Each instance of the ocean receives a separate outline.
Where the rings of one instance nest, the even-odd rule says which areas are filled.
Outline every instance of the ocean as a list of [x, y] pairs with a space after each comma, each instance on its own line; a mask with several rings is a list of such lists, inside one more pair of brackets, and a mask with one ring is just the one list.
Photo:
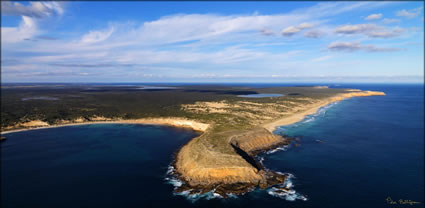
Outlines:
[[[195, 196], [178, 195], [173, 192], [174, 186], [179, 183], [168, 175], [174, 154], [178, 149], [198, 133], [189, 130], [162, 126], [127, 124], [100, 124], [62, 127], [12, 133], [7, 135], [7, 140], [1, 143], [1, 207], [208, 207], [327, 207], [347, 208], [354, 207], [424, 207], [424, 85], [408, 84], [341, 84], [334, 87], [384, 91], [387, 96], [358, 97], [338, 102], [322, 108], [315, 114], [307, 117], [301, 122], [276, 129], [275, 133], [298, 138], [291, 145], [257, 156], [268, 169], [292, 175], [291, 179], [285, 185], [293, 189], [294, 193], [280, 196], [271, 189], [253, 191], [243, 195], [224, 199], [210, 194]], [[410, 205], [400, 205], [401, 200], [421, 203]]]

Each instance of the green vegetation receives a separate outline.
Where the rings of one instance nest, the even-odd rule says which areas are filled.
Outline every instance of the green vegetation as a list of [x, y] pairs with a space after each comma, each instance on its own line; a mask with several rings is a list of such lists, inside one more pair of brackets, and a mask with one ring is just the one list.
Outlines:
[[[291, 107], [290, 101], [302, 103], [307, 102], [299, 98], [310, 98], [317, 99], [330, 96], [342, 91], [337, 89], [316, 89], [309, 87], [279, 87], [257, 88], [204, 85], [196, 86], [178, 86], [174, 89], [142, 89], [138, 86], [111, 86], [89, 85], [3, 85], [1, 89], [1, 128], [12, 126], [16, 124], [33, 120], [41, 120], [53, 125], [63, 120], [73, 120], [81, 117], [87, 119], [96, 116], [101, 116], [109, 118], [117, 118], [130, 119], [150, 117], [183, 117], [202, 121], [226, 124], [226, 127], [217, 125], [217, 128], [242, 128], [250, 123], [249, 118], [241, 116], [234, 116], [236, 111], [253, 114], [258, 113], [251, 109], [235, 108], [235, 112], [227, 113], [215, 113], [206, 108], [206, 113], [198, 113], [181, 109], [182, 105], [193, 104], [197, 102], [219, 102], [224, 100], [230, 105], [236, 105], [241, 101], [253, 102], [261, 104], [268, 103], [287, 102], [286, 108]], [[280, 93], [286, 96], [270, 98], [241, 98], [236, 95], [251, 94], [257, 93]], [[285, 106], [279, 106], [280, 110], [285, 110]]]
[[[209, 128], [200, 136], [193, 139], [177, 152], [175, 169], [188, 184], [187, 189], [207, 191], [221, 187], [232, 193], [248, 191], [251, 187], [259, 186], [266, 187], [284, 181], [284, 177], [271, 171], [260, 170], [253, 156], [256, 152], [287, 143], [288, 141], [279, 136], [273, 135], [267, 126], [281, 121], [280, 119], [293, 116], [300, 112], [306, 112], [316, 106], [322, 105], [338, 94], [346, 91], [342, 89], [334, 89], [310, 87], [269, 87], [263, 88], [207, 85], [189, 86], [178, 86], [170, 89], [140, 89], [140, 86], [63, 85], [48, 85], [30, 86], [6, 85], [1, 88], [1, 123], [2, 130], [7, 130], [54, 124], [76, 123], [93, 120], [114, 120], [127, 119], [177, 117], [209, 124]], [[236, 96], [258, 93], [273, 94], [284, 94], [280, 97], [249, 98]], [[240, 184], [235, 186], [231, 185], [227, 188], [223, 188], [222, 184]]]

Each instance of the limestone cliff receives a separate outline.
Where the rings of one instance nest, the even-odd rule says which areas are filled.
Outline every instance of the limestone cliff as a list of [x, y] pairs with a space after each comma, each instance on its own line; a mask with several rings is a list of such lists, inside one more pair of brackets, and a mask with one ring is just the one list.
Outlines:
[[[227, 184], [248, 184], [248, 187], [259, 186], [263, 188], [272, 185], [282, 179], [276, 179], [276, 174], [264, 170], [256, 166], [255, 162], [250, 161], [253, 155], [259, 151], [287, 143], [288, 141], [283, 138], [272, 133], [277, 126], [286, 125], [297, 122], [303, 119], [306, 115], [315, 113], [321, 107], [333, 102], [342, 100], [350, 97], [380, 95], [386, 95], [383, 92], [348, 90], [347, 91], [328, 98], [315, 100], [309, 99], [304, 99], [307, 103], [303, 105], [295, 105], [292, 109], [281, 107], [278, 103], [273, 106], [266, 104], [253, 104], [250, 102], [241, 102], [234, 104], [228, 104], [223, 101], [220, 105], [213, 103], [201, 103], [194, 105], [184, 107], [198, 112], [233, 113], [230, 108], [242, 108], [245, 106], [250, 109], [249, 113], [241, 113], [237, 111], [240, 116], [246, 116], [249, 118], [256, 118], [256, 120], [251, 122], [252, 127], [247, 129], [239, 130], [234, 130], [226, 132], [213, 131], [212, 128], [208, 130], [202, 135], [194, 139], [187, 144], [178, 152], [175, 165], [176, 170], [183, 180], [187, 182], [189, 186], [195, 187], [204, 186], [209, 187], [213, 186], [217, 187]], [[278, 109], [288, 109], [284, 112], [278, 112]]]

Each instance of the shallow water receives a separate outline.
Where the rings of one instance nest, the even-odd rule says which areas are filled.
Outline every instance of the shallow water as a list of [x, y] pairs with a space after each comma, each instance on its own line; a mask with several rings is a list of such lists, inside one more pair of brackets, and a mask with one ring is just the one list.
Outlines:
[[280, 186], [291, 187], [296, 192], [291, 195], [278, 196], [273, 189], [257, 190], [243, 195], [223, 199], [211, 193], [203, 196], [193, 196], [177, 195], [173, 193], [174, 185], [181, 183], [167, 176], [174, 153], [180, 146], [198, 134], [184, 129], [146, 125], [118, 124], [102, 124], [45, 129], [8, 134], [6, 141], [1, 143], [1, 203], [2, 207], [180, 207], [348, 207], [391, 207], [385, 201], [389, 196], [394, 200], [404, 199], [422, 202], [422, 204], [406, 207], [423, 207], [424, 179], [424, 134], [423, 85], [340, 85], [343, 87], [384, 91], [388, 96], [360, 97], [342, 101], [320, 109], [318, 113], [297, 124], [277, 129], [276, 133], [299, 137], [298, 146], [292, 145], [262, 154], [258, 157], [267, 168], [292, 175], [291, 180]]

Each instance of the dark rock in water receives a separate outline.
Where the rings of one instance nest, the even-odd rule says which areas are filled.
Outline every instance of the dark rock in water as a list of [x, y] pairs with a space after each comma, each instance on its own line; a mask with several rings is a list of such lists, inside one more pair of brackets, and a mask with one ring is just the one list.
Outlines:
[[3, 141], [7, 139], [6, 137], [2, 136], [0, 136], [0, 141]]
[[255, 188], [256, 184], [245, 183], [225, 184], [200, 185], [195, 186], [191, 186], [186, 183], [176, 189], [175, 191], [179, 193], [186, 191], [189, 191], [189, 194], [204, 194], [213, 190], [214, 190], [214, 192], [220, 195], [225, 198], [230, 194], [242, 194], [247, 192]]
[[284, 193], [289, 194], [293, 194], [296, 192], [293, 190], [288, 188], [282, 187], [276, 187], [274, 191], [279, 194]]
[[271, 171], [267, 171], [269, 172], [266, 172], [267, 186], [268, 187], [278, 184], [280, 184], [284, 183], [287, 177], [288, 176], [284, 175]]
[[282, 184], [286, 181], [287, 176], [273, 171], [265, 170], [262, 164], [256, 160], [255, 155], [270, 150], [289, 144], [297, 138], [291, 137], [283, 137], [280, 141], [273, 144], [265, 148], [258, 150], [246, 151], [240, 147], [240, 145], [237, 140], [233, 140], [230, 144], [237, 153], [246, 161], [258, 170], [258, 172], [262, 177], [262, 179], [255, 183], [245, 183], [241, 182], [237, 183], [220, 183], [197, 185], [188, 185], [191, 184], [178, 174], [174, 174], [178, 177], [184, 182], [181, 186], [176, 188], [175, 191], [180, 193], [187, 191], [191, 194], [204, 194], [214, 190], [214, 193], [218, 194], [225, 198], [230, 194], [234, 194], [239, 195], [251, 191], [256, 188], [265, 189], [275, 185]]
[[186, 191], [188, 191], [192, 189], [193, 188], [188, 185], [189, 184], [184, 183], [179, 187], [177, 187], [175, 191], [179, 193]]
[[256, 188], [265, 189], [272, 186], [279, 184], [283, 184], [288, 176], [271, 171], [260, 170], [259, 173], [263, 175], [264, 179], [255, 183], [243, 183], [221, 184], [199, 185], [192, 186], [185, 182], [181, 186], [176, 188], [175, 191], [179, 193], [187, 191], [191, 194], [204, 194], [214, 190], [215, 193], [220, 195], [225, 198], [227, 198], [229, 194], [237, 194], [235, 195], [243, 194], [247, 192], [251, 191]]
[[234, 184], [222, 184], [217, 186], [215, 192], [219, 194], [224, 197], [227, 197], [227, 194], [240, 194], [245, 193], [254, 188], [255, 188], [256, 185], [255, 184], [245, 183], [236, 183]]

